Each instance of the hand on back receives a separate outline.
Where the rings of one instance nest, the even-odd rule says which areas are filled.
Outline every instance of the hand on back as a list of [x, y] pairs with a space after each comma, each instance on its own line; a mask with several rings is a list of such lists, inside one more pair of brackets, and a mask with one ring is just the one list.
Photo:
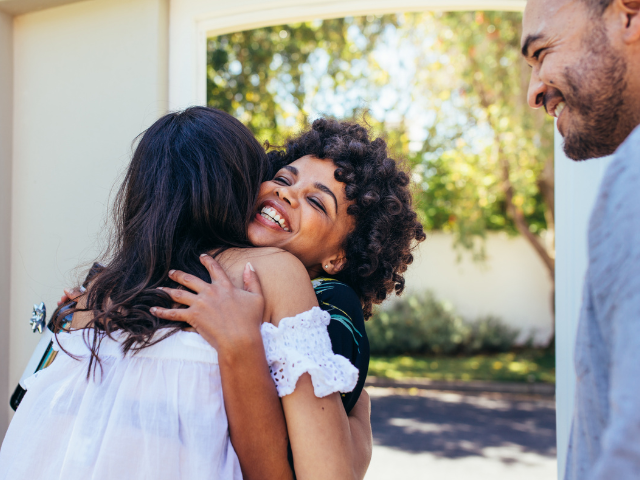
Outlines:
[[[241, 352], [243, 348], [247, 348], [260, 338], [260, 326], [263, 321], [278, 324], [281, 319], [306, 311], [318, 304], [307, 272], [301, 262], [292, 255], [279, 249], [265, 248], [227, 251], [220, 257], [227, 271], [209, 255], [202, 256], [201, 261], [209, 271], [212, 279], [210, 284], [184, 272], [174, 271], [170, 273], [170, 278], [194, 292], [167, 288], [162, 289], [177, 303], [188, 308], [163, 309], [158, 307], [151, 312], [160, 318], [183, 321], [189, 324], [220, 352], [221, 350]], [[239, 270], [235, 267], [239, 264], [246, 264], [242, 273], [242, 288], [238, 288]], [[236, 286], [230, 278], [236, 278]], [[259, 276], [264, 279], [260, 284]]]
[[176, 303], [187, 306], [187, 308], [166, 309], [159, 307], [152, 307], [151, 313], [162, 319], [184, 321], [190, 325], [217, 350], [228, 348], [242, 348], [244, 342], [254, 335], [260, 336], [259, 327], [263, 320], [264, 300], [259, 279], [251, 263], [246, 263], [243, 274], [244, 289], [237, 288], [216, 260], [204, 253], [200, 259], [209, 272], [212, 282], [208, 283], [194, 276], [181, 271], [173, 270], [169, 273], [170, 278], [192, 291], [161, 287]]

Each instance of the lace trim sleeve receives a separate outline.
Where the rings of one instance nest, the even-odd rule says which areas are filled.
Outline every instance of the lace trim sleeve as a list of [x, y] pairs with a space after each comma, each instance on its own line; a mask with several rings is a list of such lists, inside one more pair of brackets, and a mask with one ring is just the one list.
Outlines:
[[288, 395], [292, 393], [300, 376], [305, 373], [310, 373], [315, 395], [320, 398], [335, 392], [350, 392], [355, 388], [358, 377], [358, 370], [344, 357], [333, 353], [327, 326], [330, 321], [330, 315], [317, 306], [308, 311], [295, 316], [282, 319], [277, 327], [268, 323], [262, 324], [261, 331], [270, 371], [280, 397]]

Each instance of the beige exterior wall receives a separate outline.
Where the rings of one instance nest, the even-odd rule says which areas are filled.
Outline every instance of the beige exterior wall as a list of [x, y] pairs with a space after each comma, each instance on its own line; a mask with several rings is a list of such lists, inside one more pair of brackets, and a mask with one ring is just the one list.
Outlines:
[[0, 11], [0, 437], [8, 425], [8, 412], [7, 408], [9, 395], [9, 311], [10, 289], [10, 260], [11, 192], [12, 115], [13, 69], [13, 35], [12, 18]]
[[49, 8], [80, 1], [87, 1], [85, 0], [0, 0], [0, 9], [6, 13], [13, 16]]
[[414, 262], [409, 268], [406, 278], [407, 291], [432, 290], [439, 299], [449, 301], [460, 315], [469, 320], [488, 315], [500, 317], [505, 323], [521, 330], [520, 340], [524, 341], [529, 334], [534, 333], [537, 342], [543, 344], [550, 338], [552, 325], [551, 294], [552, 282], [543, 264], [523, 237], [509, 237], [504, 234], [489, 234], [486, 240], [486, 261], [482, 263], [474, 262], [468, 253], [464, 253], [458, 262], [458, 252], [453, 249], [453, 236], [441, 233], [431, 233], [416, 253]]
[[[111, 190], [129, 159], [133, 139], [167, 109], [168, 91], [168, 0], [92, 0], [14, 17], [14, 110], [11, 237], [11, 284], [9, 389], [13, 390], [39, 336], [30, 332], [27, 322], [33, 302], [45, 301], [50, 310], [54, 308], [64, 286], [74, 282], [74, 275], [68, 274], [81, 262], [92, 262], [104, 237], [105, 212]], [[3, 399], [0, 408], [4, 412], [7, 404]]]

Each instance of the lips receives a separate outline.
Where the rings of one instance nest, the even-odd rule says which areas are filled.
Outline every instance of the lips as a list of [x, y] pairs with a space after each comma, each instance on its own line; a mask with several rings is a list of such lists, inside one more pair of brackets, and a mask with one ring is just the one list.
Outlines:
[[560, 118], [559, 117], [566, 106], [566, 104], [564, 100], [562, 100], [549, 110], [550, 115], [556, 118]]
[[545, 109], [549, 115], [555, 118], [559, 118], [562, 112], [566, 106], [566, 101], [563, 95], [558, 89], [554, 88], [549, 88], [547, 92], [544, 94], [543, 101], [543, 105]]
[[288, 216], [283, 208], [275, 202], [271, 201], [267, 201], [262, 204], [256, 216], [265, 225], [281, 229], [286, 232], [290, 232], [291, 228]]

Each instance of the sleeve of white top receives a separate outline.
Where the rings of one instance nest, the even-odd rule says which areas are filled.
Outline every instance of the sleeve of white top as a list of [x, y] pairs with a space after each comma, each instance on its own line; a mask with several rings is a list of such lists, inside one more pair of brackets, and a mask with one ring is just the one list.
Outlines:
[[311, 377], [315, 395], [320, 398], [335, 392], [348, 393], [355, 388], [358, 378], [358, 369], [344, 357], [333, 353], [327, 327], [330, 321], [330, 315], [318, 307], [292, 317], [282, 319], [277, 327], [269, 323], [264, 323], [261, 328], [262, 337], [271, 374], [280, 397], [286, 396], [294, 391], [299, 377], [307, 372]]

